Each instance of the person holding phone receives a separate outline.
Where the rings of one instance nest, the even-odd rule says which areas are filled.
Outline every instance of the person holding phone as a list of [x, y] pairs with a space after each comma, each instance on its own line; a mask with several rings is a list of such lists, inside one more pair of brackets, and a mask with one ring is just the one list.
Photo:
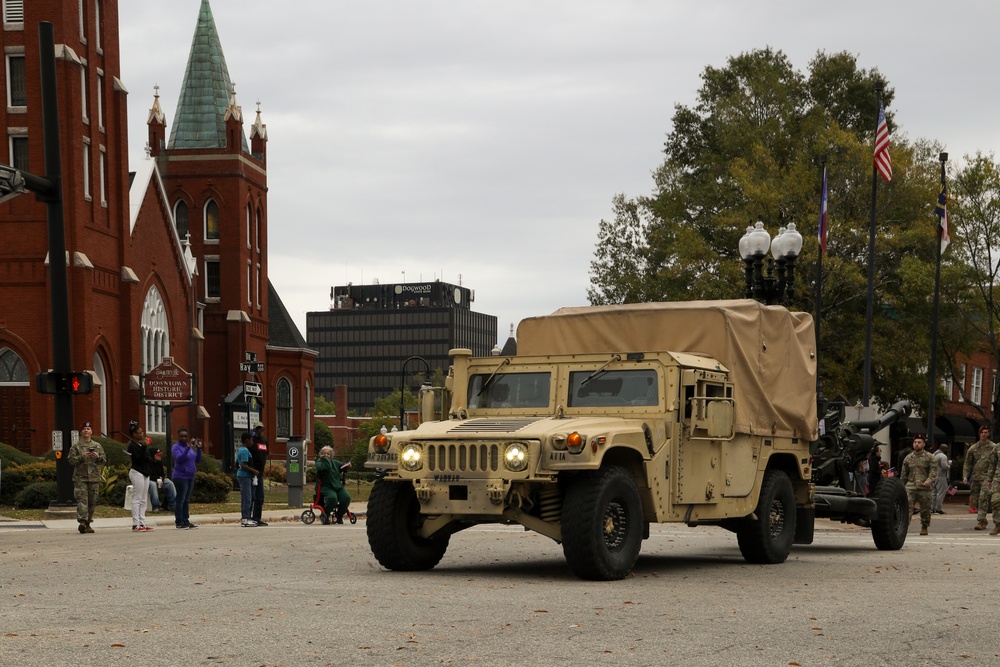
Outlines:
[[78, 441], [69, 449], [68, 462], [74, 466], [73, 480], [74, 484], [74, 493], [77, 504], [78, 529], [81, 534], [95, 532], [91, 526], [97, 502], [103, 467], [107, 462], [106, 454], [101, 444], [92, 438], [93, 430], [90, 422], [84, 422], [80, 428]]
[[133, 487], [132, 508], [132, 530], [138, 532], [152, 531], [152, 527], [146, 525], [146, 511], [148, 499], [149, 471], [149, 462], [148, 443], [144, 430], [137, 421], [131, 420], [128, 429], [129, 442], [126, 452], [131, 457], [131, 466], [129, 472], [129, 478]]
[[184, 428], [179, 428], [177, 442], [172, 445], [171, 454], [174, 464], [172, 477], [176, 491], [176, 497], [174, 502], [175, 522], [176, 528], [180, 529], [184, 528], [191, 529], [198, 527], [190, 522], [189, 507], [197, 465], [202, 459], [202, 444], [198, 441], [189, 437], [188, 431]]

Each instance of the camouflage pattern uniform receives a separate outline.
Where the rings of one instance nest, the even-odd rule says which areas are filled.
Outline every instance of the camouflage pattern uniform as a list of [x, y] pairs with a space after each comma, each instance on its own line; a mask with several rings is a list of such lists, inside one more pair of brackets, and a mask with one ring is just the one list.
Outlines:
[[1000, 449], [1000, 445], [990, 442], [985, 454], [981, 453], [980, 457], [985, 471], [983, 475], [977, 507], [977, 529], [985, 529], [987, 525], [987, 518], [992, 506], [995, 516], [996, 503], [991, 502], [995, 486], [992, 482]]
[[978, 441], [967, 449], [963, 471], [963, 479], [970, 480], [970, 495], [969, 506], [974, 509], [978, 507], [984, 479], [988, 470], [988, 455], [995, 445], [991, 442], [983, 443]]
[[[73, 478], [75, 499], [77, 500], [77, 518], [81, 523], [86, 522], [88, 526], [93, 519], [94, 510], [96, 506], [101, 478], [102, 469], [107, 462], [106, 454], [100, 443], [95, 440], [86, 441], [81, 438], [76, 444], [71, 447], [68, 456], [68, 462], [74, 466]], [[84, 452], [93, 447], [98, 455], [98, 459], [89, 459], [84, 457]]]
[[[924, 449], [919, 452], [914, 451], [907, 456], [903, 463], [900, 481], [905, 485], [908, 497], [910, 514], [912, 517], [915, 502], [919, 502], [920, 510], [921, 526], [925, 529], [929, 526], [931, 518], [931, 491], [938, 474], [938, 466], [933, 456]], [[928, 479], [930, 484], [924, 485]]]
[[[992, 467], [989, 475], [984, 481], [983, 497], [988, 493], [992, 503], [994, 528], [989, 535], [1000, 535], [1000, 444], [995, 444], [990, 458]], [[981, 500], [979, 513], [981, 522], [985, 524], [986, 515], [984, 509], [985, 502]]]

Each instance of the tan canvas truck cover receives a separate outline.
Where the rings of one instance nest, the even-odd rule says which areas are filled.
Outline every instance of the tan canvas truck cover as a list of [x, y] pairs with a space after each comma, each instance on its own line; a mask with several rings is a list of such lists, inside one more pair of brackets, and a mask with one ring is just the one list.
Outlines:
[[681, 352], [710, 356], [730, 370], [735, 392], [735, 427], [737, 431], [758, 435], [775, 435], [816, 440], [817, 430], [815, 334], [811, 315], [800, 312], [791, 312], [780, 306], [765, 306], [753, 300], [729, 300], [634, 304], [562, 308], [549, 315], [524, 319], [517, 328], [518, 355], [539, 355], [646, 352]]

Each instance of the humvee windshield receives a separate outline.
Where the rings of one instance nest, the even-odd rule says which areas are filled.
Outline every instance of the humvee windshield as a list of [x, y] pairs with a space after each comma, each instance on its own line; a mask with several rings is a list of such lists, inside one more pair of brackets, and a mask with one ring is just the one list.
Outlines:
[[491, 376], [488, 374], [477, 374], [470, 377], [468, 394], [469, 408], [543, 408], [549, 406], [551, 377], [550, 372], [531, 372], [527, 373], [508, 373], [494, 376], [492, 382], [483, 390], [484, 385]]
[[638, 370], [608, 370], [596, 375], [591, 371], [578, 371], [570, 373], [570, 395], [568, 403], [569, 407], [600, 407], [622, 405], [647, 406], [655, 406], [659, 404], [657, 373], [655, 369], [642, 369]]

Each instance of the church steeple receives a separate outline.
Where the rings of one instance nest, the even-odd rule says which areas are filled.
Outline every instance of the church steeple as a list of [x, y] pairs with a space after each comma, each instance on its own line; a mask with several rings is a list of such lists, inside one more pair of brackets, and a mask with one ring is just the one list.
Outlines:
[[[211, 9], [209, 0], [202, 0], [198, 18], [168, 146], [172, 149], [201, 148], [223, 148], [227, 146], [227, 135], [226, 120], [231, 97], [234, 93], [232, 84]], [[239, 131], [240, 149], [245, 152], [250, 152], [241, 126]]]
[[148, 133], [147, 150], [149, 156], [156, 157], [160, 151], [165, 147], [164, 143], [166, 126], [166, 118], [159, 101], [159, 85], [154, 85], [154, 101], [147, 118]]
[[267, 135], [266, 124], [262, 123], [260, 107], [260, 102], [258, 101], [255, 121], [251, 128], [250, 136], [251, 146], [251, 152], [253, 156], [266, 164], [266, 151]]

